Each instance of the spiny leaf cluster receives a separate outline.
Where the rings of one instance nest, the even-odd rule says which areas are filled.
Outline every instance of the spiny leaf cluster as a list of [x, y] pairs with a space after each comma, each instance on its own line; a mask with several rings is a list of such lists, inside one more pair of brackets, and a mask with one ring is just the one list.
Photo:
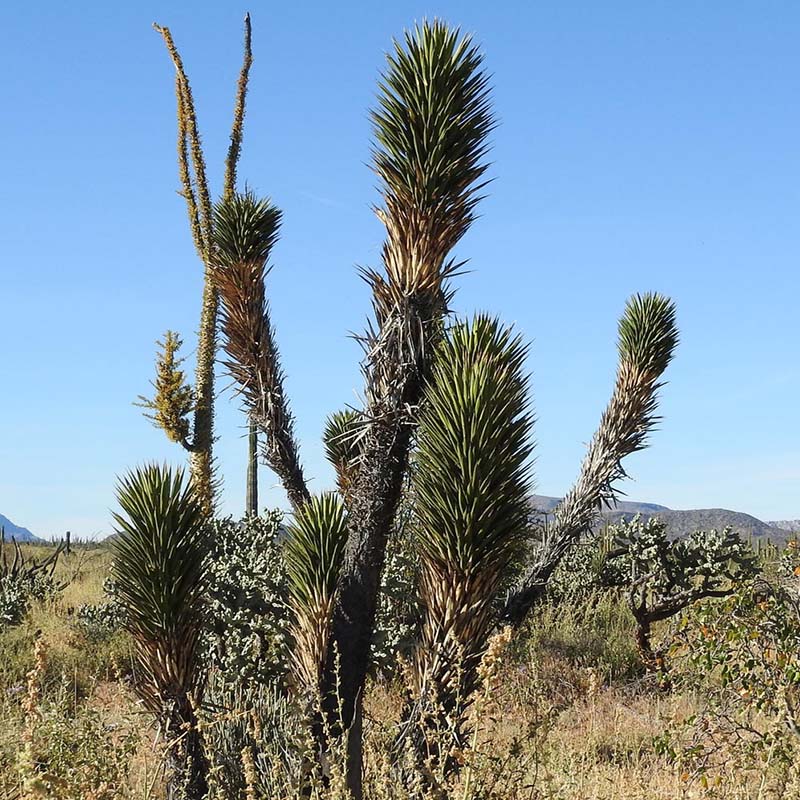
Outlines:
[[419, 525], [418, 547], [425, 562], [463, 574], [502, 568], [522, 535], [528, 516], [527, 498], [530, 491], [532, 441], [530, 435], [533, 423], [524, 368], [527, 349], [521, 337], [487, 315], [477, 315], [469, 324], [456, 325], [438, 351], [421, 416], [415, 478], [416, 509]]
[[126, 624], [138, 644], [140, 662], [148, 679], [142, 685], [144, 699], [157, 711], [166, 697], [173, 696], [176, 691], [192, 692], [199, 676], [196, 668], [197, 646], [203, 623], [204, 596], [207, 586], [206, 558], [207, 554], [206, 517], [196, 491], [185, 479], [183, 471], [154, 463], [136, 469], [121, 479], [118, 488], [118, 500], [122, 513], [114, 512], [117, 536], [114, 543], [115, 558], [112, 571], [118, 595], [126, 610]]

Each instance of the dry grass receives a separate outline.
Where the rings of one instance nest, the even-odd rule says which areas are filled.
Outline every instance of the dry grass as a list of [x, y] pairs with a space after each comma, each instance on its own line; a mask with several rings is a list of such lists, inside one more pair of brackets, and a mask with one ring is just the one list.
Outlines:
[[[700, 798], [723, 800], [781, 800], [800, 796], [789, 787], [777, 795], [764, 775], [740, 773], [735, 763], [728, 763], [723, 774], [709, 776], [707, 787], [656, 752], [654, 739], [698, 709], [702, 699], [658, 692], [626, 667], [625, 618], [613, 618], [601, 641], [590, 639], [583, 616], [545, 615], [504, 664], [494, 690], [476, 708], [481, 730], [469, 760], [471, 788], [481, 790], [475, 797], [511, 800], [668, 800]], [[70, 582], [56, 601], [34, 605], [21, 625], [0, 632], [0, 800], [20, 796], [7, 776], [15, 774], [26, 725], [23, 709], [27, 673], [34, 664], [33, 648], [38, 632], [47, 652], [42, 682], [42, 726], [66, 738], [72, 725], [106, 740], [86, 747], [87, 758], [118, 757], [125, 751], [125, 786], [114, 786], [104, 794], [41, 794], [57, 800], [85, 797], [155, 800], [161, 797], [161, 744], [126, 683], [131, 660], [125, 637], [90, 645], [74, 623], [74, 611], [83, 602], [101, 602], [103, 582], [110, 562], [109, 550], [97, 548], [77, 552], [59, 564], [57, 574]], [[372, 684], [366, 701], [368, 772], [372, 800], [402, 797], [389, 779], [389, 751], [403, 702], [399, 685]], [[596, 668], [575, 655], [583, 649], [602, 667]], [[63, 722], [53, 722], [52, 714], [64, 714]], [[64, 761], [83, 756], [65, 753]], [[94, 714], [98, 725], [86, 722]]]

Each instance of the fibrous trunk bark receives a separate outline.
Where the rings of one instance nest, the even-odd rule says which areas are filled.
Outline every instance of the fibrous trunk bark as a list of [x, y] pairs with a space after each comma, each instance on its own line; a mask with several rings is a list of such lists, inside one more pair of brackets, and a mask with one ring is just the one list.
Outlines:
[[168, 730], [170, 737], [174, 742], [168, 756], [168, 763], [170, 774], [167, 785], [167, 800], [205, 800], [208, 792], [208, 775], [209, 765], [205, 752], [202, 736], [197, 726], [197, 719], [188, 698], [184, 698], [180, 709], [176, 709]]
[[363, 691], [369, 664], [370, 648], [386, 546], [400, 498], [410, 439], [410, 426], [397, 422], [374, 425], [366, 443], [348, 518], [349, 539], [332, 626], [333, 643], [322, 687], [326, 710], [340, 732], [347, 731], [347, 772], [348, 788], [356, 800], [362, 797], [362, 713]]

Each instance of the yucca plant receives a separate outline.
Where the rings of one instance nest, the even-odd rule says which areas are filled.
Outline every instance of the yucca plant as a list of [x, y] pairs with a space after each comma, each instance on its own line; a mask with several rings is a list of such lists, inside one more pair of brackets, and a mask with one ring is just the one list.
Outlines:
[[430, 382], [425, 392], [419, 428], [414, 477], [415, 542], [420, 560], [420, 600], [423, 610], [418, 643], [411, 663], [413, 679], [411, 706], [416, 716], [405, 724], [416, 745], [418, 762], [443, 778], [456, 769], [458, 762], [453, 754], [465, 750], [467, 711], [479, 682], [478, 668], [497, 619], [496, 602], [526, 533], [531, 487], [532, 417], [524, 365], [527, 349], [521, 337], [489, 316], [477, 315], [470, 322], [456, 325], [438, 350]]
[[228, 357], [225, 364], [236, 383], [250, 417], [264, 433], [263, 452], [266, 462], [281, 479], [294, 506], [298, 508], [309, 499], [293, 431], [293, 421], [283, 389], [283, 374], [270, 318], [265, 285], [268, 259], [279, 234], [281, 212], [270, 200], [258, 198], [249, 189], [223, 198], [214, 208], [213, 261], [212, 279], [221, 300], [221, 323], [224, 351]]
[[[407, 33], [388, 56], [372, 118], [374, 131], [373, 163], [382, 197], [377, 212], [386, 229], [381, 268], [362, 272], [372, 290], [374, 320], [363, 337], [364, 406], [350, 418], [333, 418], [325, 436], [346, 506], [348, 536], [341, 548], [309, 550], [307, 566], [330, 579], [338, 572], [338, 587], [331, 583], [324, 593], [324, 613], [306, 612], [302, 622], [322, 626], [310, 635], [307, 651], [314, 654], [305, 667], [307, 682], [313, 682], [318, 655], [327, 654], [319, 688], [334, 731], [348, 730], [348, 789], [357, 800], [361, 798], [361, 707], [387, 544], [403, 492], [423, 394], [444, 329], [453, 288], [448, 283], [461, 266], [451, 253], [473, 221], [486, 181], [488, 139], [494, 124], [482, 54], [469, 37], [440, 22], [424, 23]], [[278, 230], [279, 214], [271, 204], [246, 192], [238, 195], [227, 181], [225, 194], [212, 213], [205, 192], [187, 193], [192, 228], [206, 256], [222, 306], [224, 344], [230, 370], [244, 398], [246, 408], [264, 436], [264, 458], [280, 478], [300, 520], [311, 500], [302, 471], [264, 286], [267, 264]], [[660, 379], [677, 342], [673, 303], [659, 295], [645, 295], [631, 300], [620, 325], [620, 362], [615, 390], [587, 455], [578, 481], [558, 510], [552, 531], [527, 567], [505, 606], [505, 617], [517, 623], [525, 617], [565, 552], [594, 522], [603, 504], [615, 500], [614, 482], [625, 476], [621, 459], [646, 445], [647, 435], [654, 425]], [[195, 176], [201, 163], [187, 82], [170, 37], [165, 36], [177, 68], [182, 174], [189, 175], [190, 154]], [[325, 533], [309, 516], [308, 536]], [[338, 435], [354, 424], [358, 437]], [[492, 579], [483, 577], [484, 585], [496, 590]]]
[[326, 457], [334, 468], [336, 475], [338, 490], [346, 502], [350, 495], [353, 478], [359, 466], [361, 451], [361, 437], [365, 429], [360, 414], [351, 408], [332, 413], [327, 419], [323, 435]]
[[[351, 737], [348, 785], [355, 797], [361, 797], [361, 746], [357, 732], [386, 547], [401, 494], [418, 404], [451, 295], [448, 280], [460, 267], [451, 252], [473, 222], [486, 180], [488, 137], [495, 124], [489, 100], [489, 83], [480, 50], [471, 38], [439, 21], [422, 23], [395, 44], [379, 86], [378, 103], [372, 114], [374, 135], [373, 164], [383, 201], [377, 212], [387, 231], [382, 253], [383, 269], [363, 272], [372, 289], [375, 324], [365, 335], [365, 416], [370, 422], [361, 439], [361, 459], [352, 481], [348, 506], [350, 532], [332, 629], [341, 657], [341, 690], [344, 721], [356, 733]], [[337, 681], [336, 666], [330, 659], [325, 677], [329, 693]]]
[[206, 515], [195, 486], [186, 481], [182, 470], [151, 464], [134, 470], [120, 480], [117, 492], [121, 512], [115, 512], [116, 534], [112, 572], [119, 598], [124, 610], [125, 625], [133, 637], [140, 667], [135, 687], [145, 705], [155, 716], [171, 741], [172, 776], [171, 785], [174, 797], [180, 789], [189, 800], [203, 798], [207, 790], [207, 764], [197, 723], [196, 711], [202, 700], [205, 677], [200, 661], [199, 641], [203, 624], [204, 595], [207, 585], [207, 557]]
[[301, 691], [316, 702], [320, 684], [321, 671], [326, 663], [329, 643], [329, 625], [347, 534], [346, 514], [341, 499], [332, 492], [314, 496], [295, 513], [292, 521], [288, 526], [284, 552], [289, 582], [290, 601], [294, 615], [292, 626], [296, 675]]
[[549, 526], [541, 546], [508, 596], [504, 616], [510, 622], [519, 626], [531, 608], [543, 595], [550, 577], [567, 551], [591, 529], [603, 507], [613, 506], [618, 496], [615, 484], [627, 475], [621, 463], [625, 457], [646, 447], [649, 435], [661, 420], [657, 413], [659, 389], [663, 386], [661, 379], [674, 354], [679, 338], [674, 301], [657, 293], [636, 294], [628, 300], [618, 326], [618, 366], [614, 390], [586, 454], [576, 483], [555, 510], [553, 523]]

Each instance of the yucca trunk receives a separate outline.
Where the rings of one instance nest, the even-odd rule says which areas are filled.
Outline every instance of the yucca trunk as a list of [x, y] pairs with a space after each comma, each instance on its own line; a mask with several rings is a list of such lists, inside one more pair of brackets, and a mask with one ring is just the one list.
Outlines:
[[322, 685], [332, 726], [341, 722], [349, 732], [348, 786], [355, 799], [361, 798], [361, 707], [386, 546], [400, 499], [415, 420], [413, 411], [419, 402], [450, 295], [447, 282], [460, 265], [449, 259], [450, 253], [472, 223], [486, 167], [487, 138], [494, 125], [488, 98], [488, 80], [481, 68], [482, 56], [468, 38], [438, 22], [426, 23], [406, 35], [404, 43], [396, 42], [381, 82], [378, 108], [372, 114], [375, 135], [374, 168], [381, 182], [383, 205], [377, 212], [388, 234], [382, 251], [383, 271], [366, 270], [364, 276], [372, 288], [376, 326], [365, 335], [365, 417], [370, 423], [361, 440], [359, 466], [353, 478], [348, 501], [349, 536], [333, 618], [333, 635], [341, 662], [329, 658]]

